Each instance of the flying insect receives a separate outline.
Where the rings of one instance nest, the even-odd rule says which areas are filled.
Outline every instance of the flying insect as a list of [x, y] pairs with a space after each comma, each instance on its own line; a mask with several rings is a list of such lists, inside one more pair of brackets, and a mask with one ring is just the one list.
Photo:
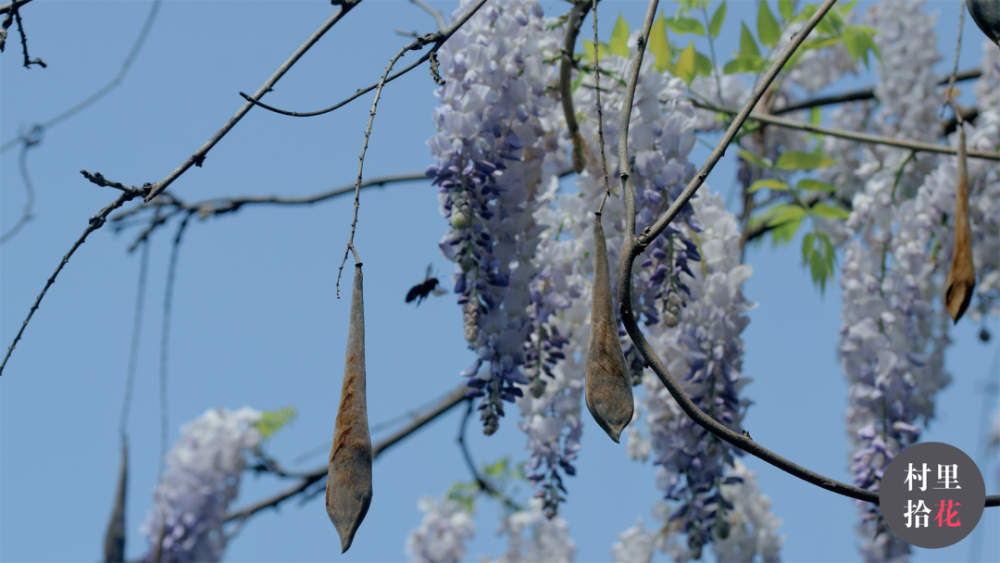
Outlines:
[[440, 283], [437, 277], [432, 276], [432, 265], [428, 265], [424, 280], [410, 288], [406, 296], [405, 303], [416, 301], [417, 306], [432, 293], [439, 296], [447, 292], [443, 289], [438, 287]]

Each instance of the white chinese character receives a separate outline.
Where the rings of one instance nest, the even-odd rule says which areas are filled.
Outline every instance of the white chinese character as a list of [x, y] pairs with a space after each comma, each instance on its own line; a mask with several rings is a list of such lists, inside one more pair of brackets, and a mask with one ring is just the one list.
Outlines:
[[923, 527], [929, 527], [929, 517], [928, 515], [931, 511], [926, 505], [923, 500], [919, 500], [917, 506], [913, 506], [912, 500], [907, 500], [907, 511], [904, 516], [906, 517], [906, 527], [911, 528], [911, 518], [915, 516], [916, 523], [914, 527], [918, 528]]
[[927, 474], [929, 470], [926, 463], [921, 464], [923, 465], [922, 470], [915, 470], [912, 463], [909, 463], [909, 467], [907, 471], [905, 483], [909, 486], [909, 491], [912, 491], [913, 480], [917, 480], [920, 481], [920, 491], [926, 491], [927, 481]]
[[957, 464], [947, 465], [938, 464], [938, 484], [944, 483], [944, 487], [935, 487], [935, 489], [962, 489], [957, 483]]

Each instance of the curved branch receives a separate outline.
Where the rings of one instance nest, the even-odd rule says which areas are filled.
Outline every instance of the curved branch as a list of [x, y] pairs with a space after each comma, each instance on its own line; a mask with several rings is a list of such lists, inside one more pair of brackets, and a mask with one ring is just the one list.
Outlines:
[[[154, 184], [153, 188], [145, 198], [147, 202], [151, 200], [162, 192], [178, 178], [193, 166], [201, 166], [208, 152], [247, 114], [254, 104], [247, 102], [201, 147], [165, 178]], [[341, 8], [330, 18], [292, 54], [258, 90], [253, 97], [259, 99], [266, 94], [303, 55], [330, 29], [352, 9], [359, 4], [362, 0], [345, 0], [340, 3]]]
[[[480, 0], [445, 32], [425, 35], [422, 39], [428, 43], [432, 42], [436, 43], [431, 50], [409, 66], [385, 79], [386, 84], [405, 74], [433, 57], [444, 43], [487, 1]], [[357, 90], [354, 94], [332, 106], [319, 110], [307, 112], [294, 112], [280, 109], [264, 104], [259, 101], [260, 96], [256, 95], [252, 97], [242, 92], [239, 93], [248, 103], [258, 105], [264, 109], [283, 115], [294, 117], [310, 117], [322, 115], [334, 111], [356, 99], [362, 95], [377, 88], [380, 83], [375, 83], [365, 88]]]
[[[867, 88], [861, 90], [850, 92], [843, 94], [807, 100], [787, 105], [773, 110], [772, 113], [778, 115], [790, 112], [853, 101], [859, 101], [876, 98], [874, 88]], [[956, 80], [961, 81], [980, 78], [982, 70], [977, 68], [963, 71], [956, 74]], [[936, 85], [943, 85], [948, 84], [951, 74], [940, 77]]]
[[[434, 407], [425, 413], [414, 418], [412, 422], [387, 438], [374, 445], [372, 452], [373, 460], [386, 450], [422, 427], [466, 400], [465, 394], [467, 387], [463, 384], [453, 391]], [[293, 487], [225, 516], [225, 522], [236, 520], [244, 521], [256, 513], [268, 508], [277, 507], [284, 501], [306, 491], [311, 485], [327, 478], [328, 467], [324, 466], [303, 476], [301, 481]]]
[[78, 248], [84, 243], [89, 234], [103, 226], [109, 214], [127, 202], [146, 193], [149, 187], [141, 189], [137, 188], [131, 188], [90, 218], [87, 227], [60, 262], [53, 273], [48, 279], [43, 289], [34, 302], [8, 350], [0, 366], [0, 376], [16, 345], [21, 338], [27, 326], [48, 290], [54, 283], [58, 275]]
[[[928, 152], [942, 154], [957, 155], [957, 149], [953, 147], [867, 134], [819, 126], [787, 119], [774, 117], [754, 112], [749, 114], [748, 119], [786, 128], [799, 130], [851, 140], [863, 143], [887, 145], [910, 150], [916, 152]], [[729, 115], [737, 115], [737, 110], [722, 108], [696, 100], [692, 99], [690, 101], [695, 107]], [[989, 160], [1000, 161], [1000, 153], [980, 151], [968, 151], [967, 156]]]
[[[686, 414], [702, 427], [729, 443], [803, 480], [840, 494], [864, 501], [878, 503], [878, 497], [876, 493], [828, 478], [796, 464], [759, 445], [747, 436], [739, 434], [724, 426], [699, 409], [684, 392], [652, 349], [637, 324], [631, 305], [631, 273], [634, 260], [646, 245], [661, 232], [702, 184], [723, 153], [779, 71], [836, 0], [825, 0], [771, 67], [696, 177], [692, 180], [666, 213], [637, 240], [635, 233], [635, 209], [633, 189], [628, 180], [626, 136], [627, 114], [623, 113], [623, 123], [619, 154], [622, 167], [622, 181], [626, 199], [626, 228], [619, 275], [619, 306], [622, 321], [633, 343]], [[625, 107], [630, 107], [638, 74], [634, 71], [630, 81]], [[641, 61], [641, 50], [633, 64], [634, 70]]]
[[[559, 69], [559, 86], [561, 99], [568, 131], [573, 144], [572, 159], [574, 170], [578, 173], [582, 173], [585, 167], [584, 144], [575, 115], [573, 104], [571, 88], [571, 72], [574, 65], [573, 53], [582, 22], [590, 8], [589, 0], [578, 0], [568, 14], [564, 46]], [[597, 47], [595, 42], [595, 56]]]

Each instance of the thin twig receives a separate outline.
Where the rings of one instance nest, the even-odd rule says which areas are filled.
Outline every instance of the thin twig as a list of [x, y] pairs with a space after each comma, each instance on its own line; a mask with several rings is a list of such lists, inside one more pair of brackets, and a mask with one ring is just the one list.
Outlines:
[[4, 14], [9, 12], [13, 9], [17, 9], [26, 4], [31, 2], [33, 0], [16, 0], [4, 5], [0, 6], [0, 14]]
[[14, 9], [12, 12], [17, 24], [22, 46], [24, 61], [23, 66], [28, 69], [33, 63], [47, 69], [47, 64], [42, 59], [38, 58], [31, 60], [28, 54], [27, 42], [19, 9]]
[[[121, 83], [138, 54], [148, 35], [159, 9], [161, 0], [154, 0], [141, 31], [119, 71], [113, 79], [92, 95], [62, 113], [35, 127], [42, 130], [48, 130], [84, 109], [101, 98]], [[5, 142], [0, 148], [0, 154], [25, 139], [25, 137], [33, 133], [30, 132]], [[0, 8], [1, 14], [10, 4]], [[26, 0], [22, 4], [32, 0]]]
[[470, 399], [466, 399], [467, 407], [460, 421], [459, 432], [456, 440], [459, 445], [464, 460], [474, 480], [481, 491], [500, 500], [507, 508], [514, 511], [518, 511], [522, 510], [519, 504], [511, 499], [491, 483], [482, 477], [475, 465], [470, 452], [465, 441], [465, 435], [467, 424], [473, 409], [474, 400]]
[[947, 102], [951, 107], [954, 113], [954, 117], [960, 129], [964, 124], [964, 117], [954, 102], [954, 85], [957, 79], [959, 59], [961, 48], [965, 10], [964, 1], [960, 6], [960, 18], [959, 18], [953, 69], [948, 82], [948, 89], [946, 95]]
[[[372, 449], [373, 460], [386, 450], [422, 427], [466, 400], [465, 394], [468, 388], [463, 384], [453, 391], [431, 410], [417, 417], [408, 425], [389, 437], [374, 445]], [[277, 507], [284, 501], [306, 491], [311, 485], [327, 478], [328, 467], [324, 466], [305, 475], [300, 483], [284, 491], [232, 513], [226, 514], [225, 522], [246, 518], [267, 508]]]
[[360, 267], [361, 261], [354, 245], [354, 239], [358, 217], [360, 191], [363, 178], [363, 171], [364, 159], [368, 146], [378, 103], [387, 77], [398, 60], [408, 51], [421, 49], [429, 42], [419, 38], [399, 50], [389, 62], [383, 74], [377, 87], [364, 137], [363, 146], [359, 158], [359, 166], [355, 189], [354, 208], [349, 239], [346, 246], [345, 253], [340, 266], [336, 283], [336, 295], [339, 300], [339, 281], [349, 253], [353, 253], [356, 264]]
[[[659, 357], [650, 347], [636, 321], [631, 305], [631, 271], [636, 256], [661, 232], [701, 185], [711, 170], [722, 156], [726, 147], [732, 140], [779, 71], [820, 20], [832, 7], [836, 0], [826, 0], [784, 50], [763, 78], [701, 170], [663, 216], [637, 239], [635, 235], [635, 209], [634, 194], [627, 173], [627, 153], [621, 147], [619, 153], [622, 164], [622, 183], [625, 191], [627, 224], [621, 258], [619, 286], [619, 303], [621, 318], [633, 343], [686, 414], [698, 424], [725, 441], [799, 478], [837, 493], [868, 502], [879, 502], [877, 493], [830, 479], [798, 465], [764, 448], [747, 436], [735, 432], [719, 423], [699, 409], [676, 382]], [[629, 108], [637, 75], [632, 75], [625, 106]], [[627, 117], [625, 113], [620, 143], [624, 144]], [[641, 63], [641, 54], [637, 54], [635, 65]], [[651, 6], [657, 1], [651, 0]]]
[[149, 257], [149, 246], [148, 241], [143, 247], [140, 260], [140, 269], [139, 273], [131, 341], [125, 386], [125, 392], [120, 417], [119, 432], [123, 440], [126, 438], [128, 421], [132, 399], [141, 335]]
[[169, 426], [167, 385], [169, 349], [169, 340], [172, 317], [172, 306], [177, 264], [182, 237], [185, 230], [193, 213], [189, 211], [179, 224], [173, 241], [166, 282], [161, 336], [159, 378], [160, 408], [160, 474], [163, 473], [168, 448]]
[[598, 34], [598, 19], [597, 0], [593, 0], [593, 21], [595, 60], [595, 84], [596, 106], [598, 118], [598, 122], [599, 144], [604, 182], [606, 189], [597, 213], [598, 215], [602, 214], [604, 205], [611, 193], [606, 160], [604, 139], [603, 132], [603, 116], [601, 100], [600, 75], [600, 56]]
[[[444, 43], [488, 0], [480, 0], [444, 33], [424, 35], [424, 39], [432, 39], [435, 43], [430, 51], [409, 66], [387, 78], [384, 82], [387, 84], [405, 74], [433, 57]], [[358, 90], [350, 96], [332, 106], [320, 110], [308, 112], [295, 112], [279, 109], [260, 102], [258, 96], [250, 96], [242, 92], [238, 93], [248, 102], [257, 105], [266, 110], [283, 115], [295, 117], [312, 117], [322, 115], [334, 111], [378, 87], [378, 82], [367, 87]]]
[[[747, 119], [786, 128], [799, 130], [866, 143], [886, 145], [910, 150], [917, 152], [928, 152], [953, 155], [957, 155], [957, 149], [947, 146], [933, 144], [879, 136], [819, 126], [787, 119], [751, 112]], [[722, 108], [696, 100], [690, 99], [691, 104], [699, 108], [731, 115], [739, 114], [737, 110]], [[968, 156], [990, 160], [1000, 161], [1000, 153], [981, 151], [969, 151]]]
[[37, 143], [37, 141], [33, 143], [25, 141], [22, 147], [19, 160], [19, 168], [25, 188], [27, 194], [25, 207], [21, 217], [15, 225], [0, 237], [0, 245], [11, 239], [26, 223], [32, 219], [32, 213], [34, 202], [34, 188], [27, 170], [26, 159], [27, 152], [30, 147]]
[[[632, 62], [620, 119], [619, 143], [618, 150], [621, 186], [624, 194], [629, 183], [629, 166], [627, 154], [627, 143], [631, 112], [640, 70], [645, 50], [651, 30], [656, 8], [659, 0], [650, 0], [645, 17], [644, 24], [636, 43], [636, 53]], [[626, 240], [634, 238], [634, 225], [632, 226], [633, 232], [626, 234]], [[634, 213], [634, 209], [628, 208], [625, 214]]]
[[[875, 91], [873, 87], [860, 90], [832, 96], [812, 99], [798, 102], [774, 109], [773, 114], [778, 115], [790, 112], [843, 103], [853, 101], [861, 101], [875, 98]], [[961, 81], [979, 78], [983, 70], [976, 68], [957, 73], [956, 80]], [[948, 83], [951, 77], [949, 74], [938, 78], [937, 86], [944, 85]]]
[[59, 263], [54, 272], [48, 279], [45, 285], [33, 304], [8, 350], [0, 366], [0, 376], [16, 345], [21, 338], [27, 326], [48, 290], [55, 281], [58, 275], [78, 248], [84, 243], [89, 234], [103, 226], [109, 214], [127, 202], [145, 193], [146, 188], [133, 191], [126, 191], [115, 200], [89, 219], [88, 226]]
[[[148, 202], [158, 195], [189, 169], [193, 166], [202, 166], [207, 154], [249, 111], [256, 104], [247, 102], [201, 147], [165, 178], [154, 184], [152, 189], [145, 199]], [[289, 57], [254, 94], [253, 98], [258, 100], [271, 90], [274, 86], [307, 51], [321, 39], [323, 35], [345, 16], [348, 12], [359, 4], [362, 0], [344, 0], [340, 5], [340, 9], [332, 16]]]
[[410, 0], [410, 1], [423, 9], [435, 18], [437, 23], [439, 32], [445, 32], [448, 27], [440, 11], [434, 9], [422, 1], [420, 0]]

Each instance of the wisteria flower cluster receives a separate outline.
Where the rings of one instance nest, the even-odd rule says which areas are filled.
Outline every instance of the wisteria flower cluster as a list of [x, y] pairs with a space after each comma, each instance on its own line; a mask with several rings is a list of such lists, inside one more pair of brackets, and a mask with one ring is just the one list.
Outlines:
[[[678, 379], [686, 393], [705, 413], [738, 433], [749, 402], [739, 394], [750, 379], [742, 376], [743, 343], [740, 335], [750, 321], [744, 314], [756, 305], [743, 297], [741, 286], [752, 274], [752, 267], [739, 263], [740, 235], [736, 217], [726, 210], [720, 196], [700, 195], [693, 200], [696, 221], [704, 227], [701, 233], [690, 232], [702, 253], [701, 267], [686, 276], [692, 297], [682, 309], [678, 326], [652, 329], [649, 341], [667, 361], [667, 367]], [[683, 412], [656, 376], [648, 372], [643, 377], [645, 394], [639, 403], [649, 428], [649, 439], [645, 440], [634, 423], [629, 428], [629, 455], [644, 460], [651, 452], [659, 469], [656, 482], [668, 499], [676, 503], [667, 519], [671, 527], [686, 535], [687, 547], [670, 549], [675, 560], [697, 559], [724, 521], [721, 517], [733, 506], [721, 495], [721, 486], [727, 482], [725, 472], [734, 465], [734, 456], [743, 454], [698, 425]]]
[[[547, 161], [560, 160], [552, 120], [559, 103], [548, 87], [555, 82], [555, 67], [551, 61], [560, 51], [561, 33], [547, 30], [548, 23], [537, 2], [509, 0], [490, 3], [470, 19], [440, 50], [440, 72], [446, 83], [437, 91], [442, 104], [433, 113], [439, 132], [427, 142], [438, 162], [426, 171], [438, 188], [442, 214], [449, 219], [449, 229], [439, 246], [446, 257], [456, 263], [454, 282], [464, 312], [466, 340], [477, 355], [476, 362], [461, 374], [469, 378], [470, 397], [483, 396], [480, 408], [486, 434], [497, 431], [504, 401], [512, 402], [524, 393], [516, 384], [530, 382], [521, 370], [526, 360], [524, 344], [531, 328], [529, 284], [536, 274], [531, 260], [541, 228], [533, 223], [533, 212], [537, 207], [536, 193], [543, 187]], [[466, 0], [451, 18], [456, 19], [473, 5]]]
[[417, 506], [425, 515], [419, 528], [411, 532], [406, 541], [406, 551], [410, 556], [411, 563], [457, 563], [463, 560], [465, 555], [464, 541], [473, 537], [475, 533], [475, 526], [472, 514], [466, 510], [457, 502], [446, 499], [439, 502], [430, 496], [420, 499]]
[[262, 434], [253, 425], [262, 419], [262, 413], [248, 407], [234, 412], [222, 409], [208, 411], [199, 418], [183, 426], [180, 438], [167, 458], [167, 468], [154, 492], [154, 503], [140, 531], [150, 539], [150, 555], [156, 550], [155, 545], [162, 533], [161, 561], [171, 563], [220, 561], [228, 540], [223, 527], [226, 513], [230, 503], [237, 495], [241, 474], [247, 466], [245, 454], [259, 444]]

